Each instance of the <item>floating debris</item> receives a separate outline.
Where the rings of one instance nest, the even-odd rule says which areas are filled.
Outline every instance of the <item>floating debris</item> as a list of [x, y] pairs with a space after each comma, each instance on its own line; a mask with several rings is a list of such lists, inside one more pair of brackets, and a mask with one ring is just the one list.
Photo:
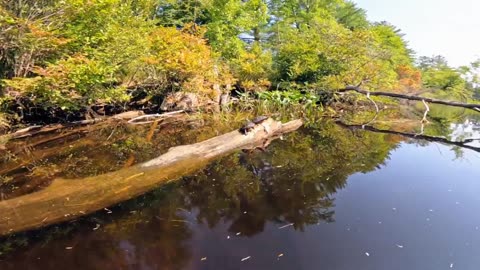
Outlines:
[[247, 214], [247, 211], [244, 211], [243, 214]]
[[397, 244], [395, 245], [399, 248], [403, 248], [405, 246]]
[[66, 250], [72, 250], [74, 248], [72, 247], [65, 247]]
[[246, 257], [241, 259], [242, 262], [250, 259], [251, 257], [252, 256], [248, 256]]
[[450, 265], [450, 268], [453, 268], [454, 264], [452, 262]]
[[203, 257], [202, 256], [201, 261], [206, 261], [207, 259], [207, 257]]
[[106, 210], [108, 214], [114, 213], [109, 209], [107, 208], [104, 208], [105, 212]]
[[365, 255], [368, 257], [371, 255], [367, 252], [365, 252]]
[[100, 224], [96, 224], [96, 227], [92, 229], [94, 230], [94, 231], [99, 229], [100, 228]]
[[237, 232], [236, 234], [237, 236], [241, 235], [241, 232]]
[[279, 259], [284, 256], [283, 252], [282, 254], [281, 252], [279, 255], [278, 253], [277, 260], [281, 260]]
[[434, 210], [433, 209], [429, 209], [429, 212], [434, 212]]
[[284, 225], [280, 227], [279, 228], [279, 229], [283, 229], [287, 227], [292, 226], [295, 224], [293, 223], [289, 223], [291, 224]]
[[392, 208], [393, 211], [396, 211], [398, 209], [396, 208]]
[[230, 239], [230, 236], [227, 236], [227, 239]]

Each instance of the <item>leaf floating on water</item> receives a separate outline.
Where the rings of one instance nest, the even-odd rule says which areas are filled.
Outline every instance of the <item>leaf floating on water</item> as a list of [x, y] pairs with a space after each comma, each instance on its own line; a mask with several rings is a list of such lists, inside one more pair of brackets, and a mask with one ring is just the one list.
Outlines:
[[242, 262], [250, 259], [251, 257], [252, 256], [248, 256], [246, 257], [241, 259]]
[[287, 227], [292, 226], [295, 224], [293, 223], [289, 223], [291, 224], [284, 225], [280, 227], [279, 228], [279, 229], [283, 229]]

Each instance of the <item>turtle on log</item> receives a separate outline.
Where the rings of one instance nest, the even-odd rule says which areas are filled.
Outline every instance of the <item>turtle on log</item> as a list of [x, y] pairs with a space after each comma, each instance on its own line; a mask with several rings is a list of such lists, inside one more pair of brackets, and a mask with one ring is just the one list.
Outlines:
[[[247, 135], [257, 124], [261, 124], [262, 123], [270, 117], [267, 116], [260, 116], [256, 117], [250, 121], [247, 121], [245, 125], [242, 126], [239, 130], [242, 134]], [[264, 128], [265, 132], [269, 133], [266, 127], [264, 125]]]

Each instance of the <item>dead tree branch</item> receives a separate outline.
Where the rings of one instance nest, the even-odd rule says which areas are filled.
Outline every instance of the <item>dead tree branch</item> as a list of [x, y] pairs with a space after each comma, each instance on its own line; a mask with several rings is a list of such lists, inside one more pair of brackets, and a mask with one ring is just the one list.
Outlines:
[[474, 141], [480, 140], [480, 139], [466, 139], [462, 141], [451, 141], [446, 138], [442, 137], [431, 136], [420, 134], [411, 133], [396, 131], [380, 129], [376, 128], [372, 126], [364, 125], [352, 125], [346, 124], [339, 120], [335, 121], [335, 123], [344, 128], [352, 130], [365, 130], [378, 133], [390, 134], [394, 135], [398, 135], [409, 138], [416, 139], [425, 140], [431, 142], [436, 142], [448, 145], [452, 145], [472, 150], [480, 153], [480, 147], [476, 147], [468, 145], [468, 143], [472, 143]]
[[399, 93], [382, 92], [378, 91], [372, 92], [364, 90], [357, 86], [348, 86], [343, 89], [339, 89], [338, 92], [345, 92], [354, 91], [365, 95], [372, 96], [383, 96], [404, 99], [411, 100], [422, 101], [430, 103], [445, 105], [470, 109], [480, 113], [480, 104], [464, 103], [453, 101], [447, 101], [438, 99], [423, 97], [413, 95], [397, 94]]

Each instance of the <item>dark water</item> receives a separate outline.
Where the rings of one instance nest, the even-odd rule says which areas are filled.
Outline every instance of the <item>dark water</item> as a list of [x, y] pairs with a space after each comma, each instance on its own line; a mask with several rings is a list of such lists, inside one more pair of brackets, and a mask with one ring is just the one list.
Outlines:
[[[480, 269], [480, 152], [462, 147], [411, 139], [396, 135], [359, 130], [349, 130], [328, 121], [301, 130], [273, 143], [265, 152], [248, 153], [239, 151], [212, 163], [205, 169], [136, 199], [112, 208], [112, 214], [102, 212], [78, 221], [4, 239], [1, 244], [0, 269], [252, 269]], [[463, 118], [455, 121], [439, 121], [426, 128], [425, 134], [447, 136], [451, 141], [469, 138], [480, 138], [480, 126]], [[107, 144], [95, 152], [101, 165], [93, 171], [103, 172], [121, 167], [129, 155]], [[145, 153], [141, 143], [135, 143], [137, 160], [148, 159], [153, 153]], [[146, 148], [165, 148], [167, 143], [154, 139]], [[109, 159], [99, 153], [109, 153], [122, 163], [100, 162]], [[418, 131], [418, 127], [402, 125], [392, 127], [404, 131]], [[185, 136], [170, 144], [186, 143], [194, 139]], [[80, 153], [86, 154], [86, 147], [69, 154], [72, 160]], [[58, 162], [36, 161], [50, 169]], [[87, 162], [71, 161], [78, 167]], [[480, 147], [478, 140], [468, 146]], [[62, 167], [57, 174], [68, 174]]]

